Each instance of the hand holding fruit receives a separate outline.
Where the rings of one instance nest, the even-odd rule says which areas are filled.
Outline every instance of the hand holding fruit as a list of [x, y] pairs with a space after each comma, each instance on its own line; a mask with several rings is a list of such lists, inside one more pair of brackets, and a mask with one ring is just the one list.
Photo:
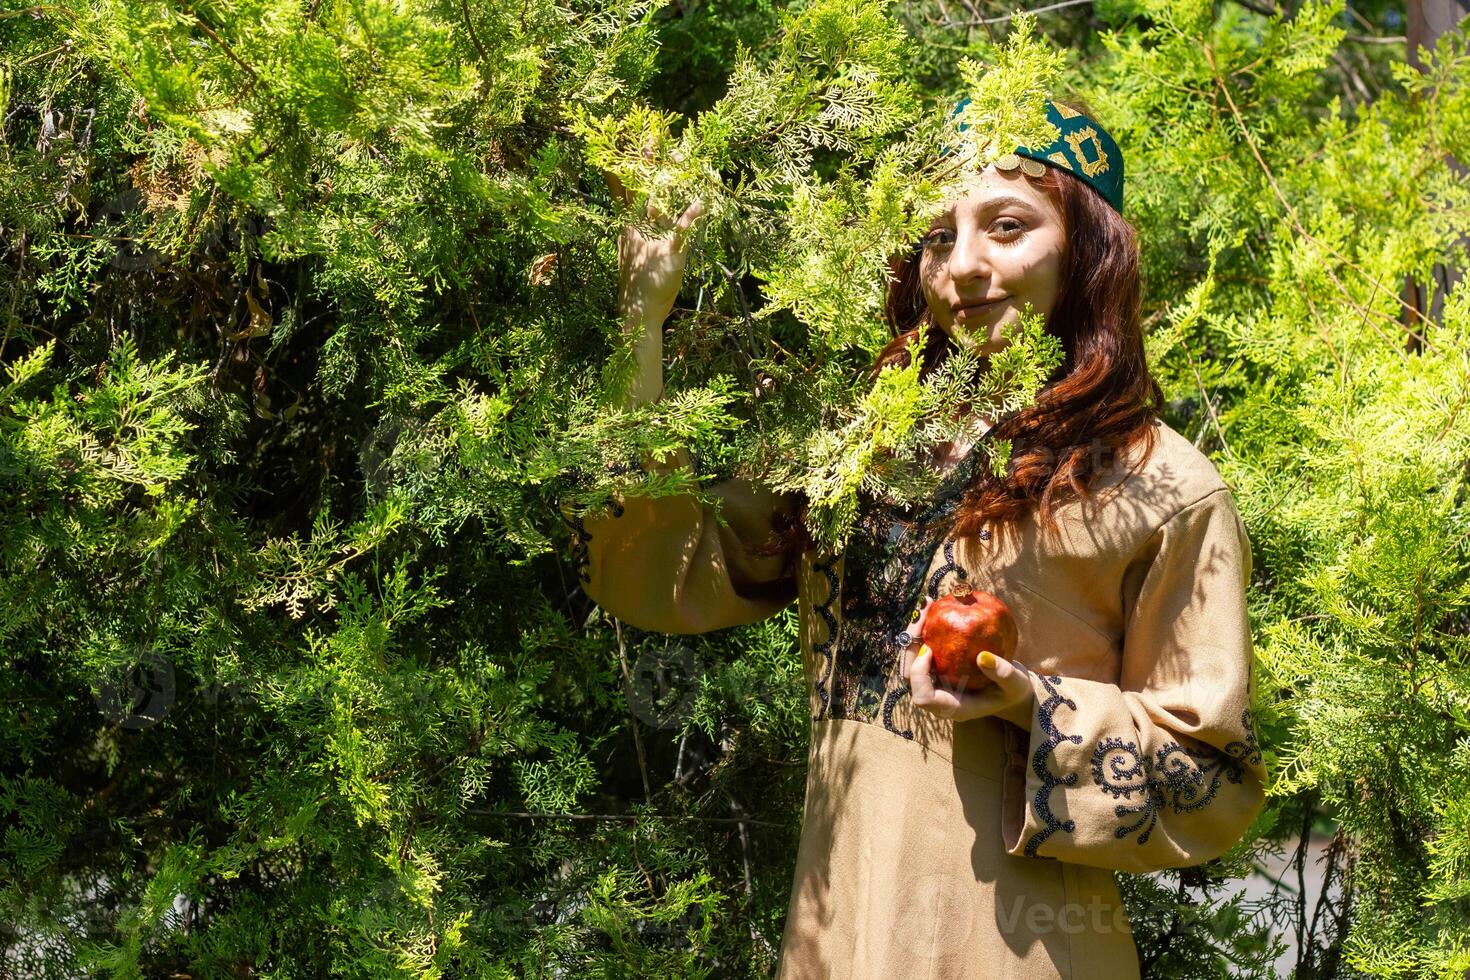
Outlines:
[[1010, 610], [1002, 600], [988, 592], [976, 591], [963, 581], [951, 595], [941, 597], [926, 606], [918, 633], [920, 641], [933, 652], [933, 664], [938, 677], [952, 688], [975, 692], [994, 682], [978, 665], [977, 656], [984, 649], [1005, 660], [1012, 659], [1018, 640], [1018, 630]]
[[[955, 595], [926, 600], [914, 622], [905, 630], [911, 641], [904, 648], [902, 670], [910, 685], [912, 703], [940, 717], [959, 722], [992, 714], [1029, 729], [1034, 697], [1029, 670], [1013, 657], [1019, 631], [1003, 601], [990, 594], [961, 587]], [[939, 673], [937, 685], [930, 668]]]

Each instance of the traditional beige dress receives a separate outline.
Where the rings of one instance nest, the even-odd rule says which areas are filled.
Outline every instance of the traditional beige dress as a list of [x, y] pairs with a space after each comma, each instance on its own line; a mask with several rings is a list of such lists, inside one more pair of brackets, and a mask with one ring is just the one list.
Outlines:
[[[701, 632], [761, 620], [797, 599], [812, 721], [805, 813], [778, 974], [784, 980], [816, 978], [1076, 978], [1137, 978], [1137, 952], [1112, 874], [1196, 865], [1220, 855], [1241, 838], [1263, 806], [1264, 767], [1251, 714], [1252, 646], [1246, 609], [1251, 549], [1231, 493], [1208, 458], [1161, 421], [1154, 451], [1137, 473], [1127, 474], [1141, 450], [1104, 463], [1093, 501], [1072, 500], [1061, 508], [1055, 537], [1030, 518], [1013, 531], [953, 539], [941, 530], [981, 457], [974, 452], [949, 472], [934, 499], [915, 509], [870, 503], [842, 555], [805, 554], [794, 576], [782, 576], [780, 559], [751, 557], [744, 544], [765, 541], [772, 512], [791, 503], [741, 479], [715, 485], [729, 528], [690, 498], [622, 499], [620, 511], [577, 522], [576, 555], [587, 593], [612, 614], [639, 628], [674, 633]], [[912, 705], [901, 669], [901, 635], [923, 597], [948, 594], [961, 580], [1004, 599], [1021, 630], [1015, 658], [1031, 670], [1035, 697], [1028, 731], [994, 717], [951, 723]]]

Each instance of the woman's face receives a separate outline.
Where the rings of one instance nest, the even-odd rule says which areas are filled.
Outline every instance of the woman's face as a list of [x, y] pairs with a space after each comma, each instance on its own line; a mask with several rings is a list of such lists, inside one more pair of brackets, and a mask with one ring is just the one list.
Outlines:
[[1007, 347], [1009, 340], [1001, 332], [1013, 327], [1027, 303], [1044, 319], [1055, 305], [1061, 277], [1066, 240], [1062, 216], [1045, 192], [1019, 169], [1003, 172], [990, 165], [936, 220], [922, 241], [920, 276], [923, 291], [933, 322], [961, 347], [978, 346], [981, 354], [993, 354]]

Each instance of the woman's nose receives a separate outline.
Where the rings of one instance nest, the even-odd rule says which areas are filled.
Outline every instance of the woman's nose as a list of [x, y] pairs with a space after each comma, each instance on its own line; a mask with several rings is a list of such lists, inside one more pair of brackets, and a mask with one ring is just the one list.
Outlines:
[[962, 230], [957, 234], [954, 246], [949, 257], [949, 273], [952, 279], [958, 281], [989, 278], [991, 271], [991, 260], [983, 235]]

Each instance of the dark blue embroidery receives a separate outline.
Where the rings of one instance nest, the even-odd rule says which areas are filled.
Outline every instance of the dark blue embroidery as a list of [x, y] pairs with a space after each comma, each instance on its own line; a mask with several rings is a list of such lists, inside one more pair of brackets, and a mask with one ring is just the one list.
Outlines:
[[[894, 709], [910, 692], [901, 672], [904, 627], [925, 591], [936, 596], [946, 575], [968, 576], [955, 560], [953, 540], [945, 540], [948, 522], [971, 479], [982, 452], [974, 450], [948, 473], [931, 499], [905, 508], [882, 500], [864, 499], [847, 549], [841, 594], [842, 632], [841, 649], [832, 652], [832, 666], [826, 682], [817, 682], [822, 702], [817, 718], [844, 718], [882, 724], [884, 729], [906, 739], [914, 739], [913, 730], [895, 725]], [[926, 580], [926, 572], [942, 542], [946, 563]]]
[[[558, 507], [558, 512], [571, 532], [571, 560], [579, 580], [584, 586], [590, 583], [590, 562], [589, 543], [593, 536], [585, 528], [584, 519], [587, 508], [579, 506], [566, 508], [572, 511], [571, 517]], [[612, 475], [622, 475], [647, 472], [640, 458], [636, 455], [623, 461], [603, 464], [603, 471]], [[614, 499], [606, 505], [612, 518], [619, 518], [625, 514], [625, 507]], [[578, 482], [585, 484], [588, 478], [585, 472], [578, 477]]]
[[1258, 766], [1262, 764], [1262, 757], [1257, 738], [1257, 732], [1252, 709], [1248, 707], [1242, 710], [1241, 723], [1246, 735], [1244, 742], [1235, 740], [1227, 744], [1225, 751], [1251, 765]]
[[1109, 737], [1100, 742], [1094, 753], [1092, 766], [1094, 781], [1115, 798], [1126, 798], [1131, 801], [1135, 793], [1141, 797], [1136, 803], [1121, 803], [1114, 808], [1115, 815], [1122, 818], [1135, 814], [1140, 815], [1138, 820], [1115, 829], [1114, 836], [1120, 839], [1134, 833], [1139, 833], [1138, 842], [1141, 846], [1147, 842], [1157, 818], [1160, 796], [1154, 789], [1155, 778], [1150, 760], [1139, 752], [1136, 743], [1116, 737]]
[[898, 732], [902, 737], [912, 740], [914, 736], [911, 729], [905, 729], [901, 731], [895, 728], [892, 717], [893, 711], [900, 699], [910, 693], [907, 687], [895, 689], [888, 692], [883, 705], [882, 723], [887, 730]]
[[1171, 741], [1156, 753], [1156, 768], [1162, 775], [1160, 786], [1177, 814], [1201, 809], [1216, 797], [1222, 777], [1237, 785], [1243, 781], [1243, 769], [1233, 757], [1212, 749], [1196, 750]]
[[1048, 767], [1047, 759], [1062, 741], [1081, 744], [1082, 735], [1062, 733], [1055, 724], [1054, 711], [1063, 704], [1075, 712], [1077, 708], [1075, 701], [1061, 694], [1056, 687], [1062, 680], [1061, 676], [1036, 674], [1049, 695], [1037, 707], [1039, 725], [1047, 737], [1032, 754], [1032, 771], [1042, 783], [1033, 800], [1033, 809], [1044, 827], [1028, 840], [1024, 848], [1025, 856], [1038, 857], [1037, 850], [1057, 829], [1075, 833], [1075, 820], [1059, 821], [1050, 808], [1049, 797], [1054, 787], [1075, 785], [1078, 777], [1075, 771], [1060, 777], [1053, 775]]
[[[573, 566], [579, 579], [584, 586], [590, 583], [590, 554], [588, 542], [593, 538], [584, 525], [584, 508], [574, 510], [574, 516], [569, 518], [559, 510], [564, 521], [571, 529], [571, 558]], [[625, 512], [625, 507], [614, 500], [609, 504], [612, 518], [622, 517]]]
[[821, 702], [818, 717], [824, 716], [828, 710], [830, 702], [829, 684], [835, 664], [835, 653], [838, 642], [838, 624], [831, 608], [833, 603], [838, 597], [838, 581], [834, 570], [836, 562], [834, 558], [826, 562], [814, 561], [812, 568], [826, 577], [828, 588], [826, 600], [814, 607], [827, 626], [827, 638], [821, 645], [813, 643], [813, 648], [823, 659], [815, 685]]
[[1172, 740], [1155, 751], [1152, 756], [1142, 753], [1135, 742], [1114, 736], [1100, 740], [1094, 752], [1092, 764], [1094, 782], [1115, 798], [1129, 800], [1114, 807], [1114, 814], [1122, 819], [1137, 815], [1138, 819], [1115, 829], [1114, 836], [1119, 839], [1138, 833], [1137, 844], [1146, 844], [1157, 821], [1159, 811], [1168, 804], [1177, 815], [1200, 810], [1216, 798], [1223, 779], [1236, 784], [1243, 783], [1246, 765], [1260, 765], [1261, 758], [1249, 708], [1241, 716], [1247, 740], [1229, 742], [1223, 751], [1206, 746], [1197, 750]]
[[956, 563], [954, 555], [954, 539], [950, 538], [944, 542], [943, 551], [946, 563], [935, 570], [930, 580], [928, 593], [931, 598], [937, 598], [940, 585], [945, 575], [954, 573], [959, 580], [967, 580], [968, 572]]

